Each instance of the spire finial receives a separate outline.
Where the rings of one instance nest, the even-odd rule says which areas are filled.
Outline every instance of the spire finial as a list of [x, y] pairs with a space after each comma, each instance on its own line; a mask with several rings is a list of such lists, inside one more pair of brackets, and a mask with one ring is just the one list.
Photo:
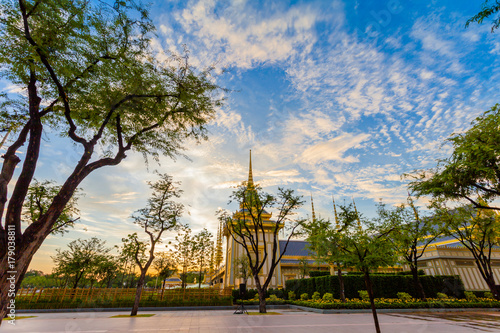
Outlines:
[[250, 148], [249, 165], [249, 170], [248, 183], [248, 187], [253, 187], [253, 180], [252, 167], [251, 150]]
[[337, 213], [336, 209], [335, 200], [334, 202], [334, 197], [332, 194], [332, 199], [334, 211], [336, 225], [336, 229], [339, 230], [340, 228], [340, 226]]
[[219, 267], [222, 262], [223, 257], [222, 255], [223, 227], [222, 218], [219, 222], [217, 237], [216, 244], [215, 263], [216, 269]]
[[355, 203], [353, 196], [352, 199], [356, 215], [358, 227], [361, 231], [361, 223], [357, 209]]
[[313, 200], [312, 193], [311, 194], [311, 198], [312, 214], [312, 220], [313, 222], [317, 220], [316, 219], [315, 213]]

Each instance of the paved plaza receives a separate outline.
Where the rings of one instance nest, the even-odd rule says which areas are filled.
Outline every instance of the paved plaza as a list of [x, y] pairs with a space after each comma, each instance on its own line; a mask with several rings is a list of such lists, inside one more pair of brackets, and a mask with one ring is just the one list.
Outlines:
[[[15, 326], [11, 325], [4, 321], [0, 328], [0, 332], [59, 333], [79, 332], [85, 333], [138, 332], [142, 333], [155, 332], [161, 333], [178, 332], [202, 332], [215, 333], [238, 332], [284, 332], [288, 333], [297, 332], [359, 332], [364, 333], [375, 332], [371, 313], [331, 314], [321, 314], [292, 309], [272, 310], [280, 315], [253, 316], [247, 315], [236, 315], [229, 310], [195, 311], [146, 311], [141, 313], [155, 314], [155, 316], [146, 318], [110, 318], [110, 316], [128, 314], [128, 312], [84, 312], [62, 313], [41, 313], [19, 314], [19, 316], [33, 315], [37, 317], [18, 320]], [[488, 311], [472, 312], [438, 312], [384, 313], [378, 314], [382, 332], [387, 333], [417, 333], [436, 332], [440, 333], [451, 332], [455, 333], [468, 332], [500, 332], [500, 312]]]

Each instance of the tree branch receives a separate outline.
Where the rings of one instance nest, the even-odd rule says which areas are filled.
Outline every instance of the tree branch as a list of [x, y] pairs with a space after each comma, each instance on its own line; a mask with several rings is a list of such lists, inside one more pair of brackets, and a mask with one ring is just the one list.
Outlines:
[[41, 48], [34, 40], [31, 35], [25, 5], [23, 0], [19, 0], [20, 7], [23, 19], [23, 23], [25, 31], [25, 38], [35, 49], [40, 58], [40, 60], [43, 64], [57, 88], [59, 95], [62, 99], [65, 111], [64, 114], [67, 120], [70, 127], [68, 134], [70, 138], [76, 142], [80, 143], [86, 147], [88, 142], [83, 138], [79, 137], [76, 133], [76, 126], [73, 121], [70, 114], [71, 112], [67, 95], [64, 88], [54, 70], [50, 64], [46, 56]]
[[38, 6], [42, 1], [41, 0], [37, 0], [32, 8], [27, 14], [26, 16], [28, 17], [32, 15]]

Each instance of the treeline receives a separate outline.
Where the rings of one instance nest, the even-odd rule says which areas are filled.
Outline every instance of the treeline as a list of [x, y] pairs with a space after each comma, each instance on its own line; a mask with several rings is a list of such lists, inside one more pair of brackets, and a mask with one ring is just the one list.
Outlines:
[[[69, 282], [65, 276], [61, 276], [56, 273], [45, 274], [44, 272], [37, 270], [29, 270], [26, 274], [21, 284], [20, 288], [64, 288], [69, 286]], [[82, 279], [78, 285], [78, 288], [135, 288], [139, 276], [135, 273], [130, 273], [120, 270], [112, 280], [111, 278], [111, 283], [107, 285], [107, 281], [92, 281], [86, 278]], [[163, 282], [159, 280], [157, 274], [146, 274], [146, 284], [148, 288], [160, 288]], [[191, 284], [197, 282], [199, 274], [198, 272], [187, 272], [185, 279], [186, 283]]]
[[[45, 274], [39, 271], [30, 271], [23, 281], [22, 287], [35, 287], [98, 288], [136, 288], [140, 275], [139, 265], [144, 263], [149, 258], [149, 250], [146, 243], [140, 240], [136, 233], [122, 239], [122, 244], [107, 248], [105, 241], [95, 237], [88, 239], [78, 239], [69, 243], [66, 249], [56, 249], [56, 255], [52, 257], [54, 264], [53, 273]], [[212, 234], [205, 229], [194, 236], [188, 226], [183, 226], [171, 249], [167, 246], [165, 251], [155, 251], [151, 266], [146, 272], [144, 279], [145, 287], [165, 288], [165, 279], [177, 275], [181, 280], [181, 287], [185, 287], [189, 283], [197, 283], [200, 288], [206, 275], [213, 269], [214, 261], [214, 248], [212, 242]], [[200, 257], [205, 259], [200, 261]]]

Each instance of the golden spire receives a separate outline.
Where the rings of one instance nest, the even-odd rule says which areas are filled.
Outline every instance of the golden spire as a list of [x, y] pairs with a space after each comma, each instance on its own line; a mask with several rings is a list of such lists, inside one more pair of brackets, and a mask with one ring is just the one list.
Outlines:
[[222, 238], [223, 228], [222, 221], [221, 219], [218, 228], [217, 238], [216, 243], [215, 264], [216, 268], [218, 268], [222, 261]]
[[253, 182], [252, 165], [251, 154], [251, 150], [250, 150], [249, 167], [249, 171], [248, 182], [247, 186], [249, 187], [253, 187]]
[[340, 228], [340, 226], [337, 213], [336, 209], [335, 200], [334, 202], [334, 197], [332, 194], [332, 199], [334, 211], [336, 225], [336, 229], [339, 230]]
[[311, 198], [312, 214], [312, 220], [313, 222], [317, 220], [316, 219], [315, 213], [313, 200], [312, 193], [311, 194]]
[[357, 209], [355, 203], [353, 196], [352, 199], [356, 215], [357, 219], [358, 228], [361, 230], [362, 226], [361, 228], [361, 223]]
[[212, 243], [210, 254], [209, 271], [209, 275], [212, 276], [214, 274], [215, 270], [215, 256], [214, 251], [215, 253], [215, 249]]

